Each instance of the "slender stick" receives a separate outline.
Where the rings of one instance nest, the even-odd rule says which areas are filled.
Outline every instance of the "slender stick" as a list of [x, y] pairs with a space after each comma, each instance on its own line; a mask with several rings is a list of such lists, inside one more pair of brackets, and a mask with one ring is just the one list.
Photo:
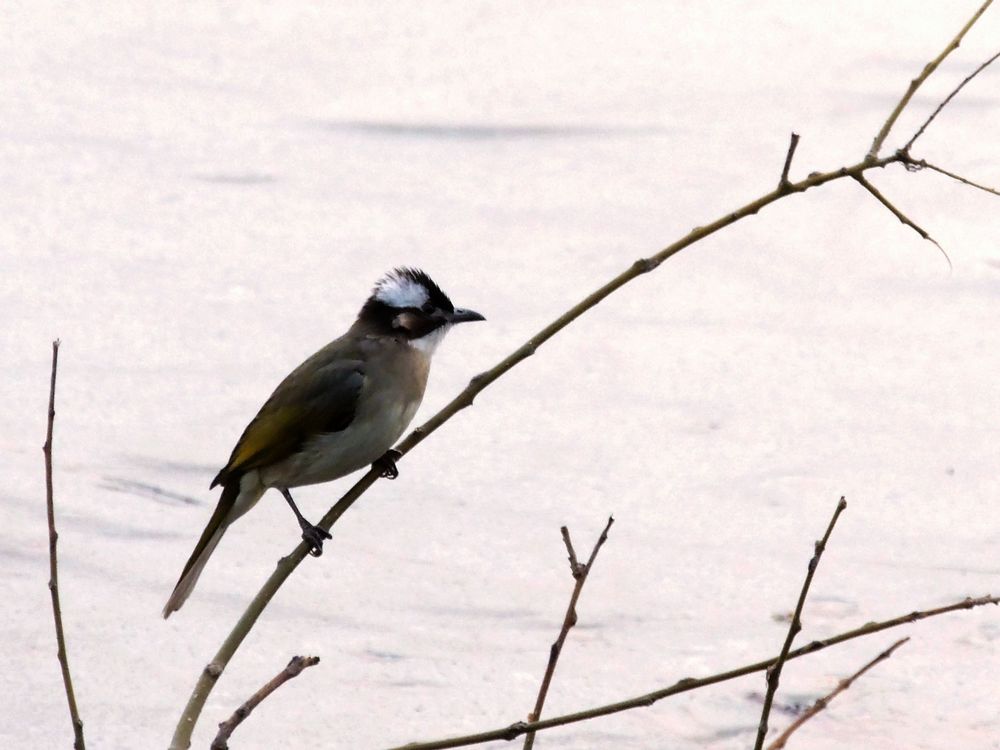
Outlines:
[[790, 141], [784, 164], [779, 182], [779, 189], [787, 189], [790, 184], [788, 176], [791, 165], [800, 137], [799, 135], [793, 132], [790, 137]]
[[55, 390], [60, 340], [52, 341], [52, 357], [46, 438], [43, 448], [45, 470], [47, 515], [49, 538], [50, 581], [48, 585], [51, 597], [57, 644], [57, 655], [59, 661], [73, 729], [75, 750], [85, 750], [83, 724], [78, 711], [67, 655], [58, 588], [57, 546], [58, 536], [55, 525], [52, 457], [53, 434], [55, 414]]
[[229, 719], [219, 724], [219, 730], [211, 745], [209, 750], [228, 750], [228, 741], [234, 731], [252, 712], [260, 703], [287, 681], [296, 677], [305, 669], [319, 663], [320, 657], [312, 657], [294, 656], [285, 668], [257, 691], [233, 713]]
[[802, 629], [801, 614], [814, 575], [831, 534], [841, 514], [847, 507], [845, 499], [841, 496], [824, 535], [815, 545], [814, 553], [808, 564], [807, 571], [785, 640], [778, 658], [772, 667], [766, 670], [767, 689], [756, 738], [755, 750], [761, 750], [768, 728], [768, 719], [779, 682], [781, 672], [790, 652], [792, 643], [795, 637]]
[[[609, 517], [607, 524], [595, 544], [586, 565], [580, 565], [577, 561], [567, 527], [561, 527], [561, 532], [568, 551], [573, 576], [576, 582], [566, 611], [560, 632], [555, 642], [551, 645], [547, 666], [539, 690], [534, 707], [528, 717], [528, 721], [537, 721], [540, 717], [555, 668], [569, 631], [577, 622], [576, 606], [584, 584], [596, 558], [598, 552], [607, 539], [610, 528], [614, 522], [614, 517]], [[525, 735], [524, 750], [531, 750], [534, 744], [535, 732], [529, 732]]]
[[996, 189], [974, 182], [954, 173], [937, 166], [929, 163], [924, 160], [917, 160], [912, 163], [921, 169], [926, 168], [944, 175], [964, 184], [995, 195], [1000, 196], [1000, 192]]
[[[529, 723], [517, 722], [501, 728], [452, 738], [396, 746], [388, 750], [443, 750], [501, 740], [510, 741], [529, 731], [540, 731], [652, 705], [665, 698], [769, 669], [777, 662], [777, 656], [765, 660], [701, 678], [685, 678], [666, 688], [617, 702], [569, 714], [562, 715]], [[969, 609], [989, 604], [1000, 605], [1000, 597], [987, 596], [968, 598], [949, 605], [929, 610], [912, 612], [889, 620], [869, 623], [861, 627], [821, 640], [817, 640], [789, 652], [786, 661], [814, 653], [837, 644], [892, 628], [955, 611]]]
[[780, 750], [784, 748], [790, 736], [806, 722], [824, 710], [836, 696], [850, 688], [853, 683], [868, 671], [881, 662], [891, 657], [893, 652], [911, 639], [907, 637], [895, 642], [892, 646], [881, 653], [859, 670], [847, 678], [840, 681], [833, 691], [818, 699], [781, 734], [768, 746], [767, 750]]
[[949, 266], [950, 271], [953, 267], [950, 258], [942, 246], [925, 230], [910, 219], [884, 196], [877, 188], [862, 175], [855, 175], [854, 179], [863, 187], [879, 202], [884, 206], [903, 224], [910, 227], [924, 239], [934, 244], [945, 258]]
[[866, 158], [873, 160], [878, 157], [878, 153], [897, 119], [909, 102], [913, 95], [922, 84], [937, 68], [944, 59], [952, 52], [959, 47], [964, 36], [991, 4], [993, 0], [986, 0], [937, 58], [926, 64], [921, 73], [911, 81], [906, 91], [874, 139]]
[[961, 89], [1000, 56], [1000, 52], [997, 53], [981, 64], [969, 75], [941, 102], [927, 119], [905, 145], [902, 150], [908, 152], [916, 141], [936, 117]]

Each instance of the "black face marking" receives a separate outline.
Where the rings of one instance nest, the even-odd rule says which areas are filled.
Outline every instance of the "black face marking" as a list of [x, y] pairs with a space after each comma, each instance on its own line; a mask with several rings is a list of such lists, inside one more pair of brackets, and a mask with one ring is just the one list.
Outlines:
[[[359, 319], [387, 334], [403, 334], [409, 339], [418, 339], [447, 324], [447, 315], [454, 312], [454, 307], [450, 299], [430, 277], [422, 270], [405, 267], [400, 267], [395, 269], [379, 282], [359, 313]], [[379, 298], [378, 293], [382, 285], [399, 281], [407, 281], [421, 286], [427, 294], [427, 301], [420, 307], [395, 307]]]

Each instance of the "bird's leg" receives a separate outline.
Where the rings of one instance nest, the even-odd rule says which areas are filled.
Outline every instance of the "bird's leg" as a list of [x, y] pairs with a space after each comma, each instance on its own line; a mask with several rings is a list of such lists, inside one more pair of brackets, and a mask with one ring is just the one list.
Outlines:
[[387, 452], [373, 463], [374, 467], [381, 470], [380, 477], [393, 480], [399, 476], [399, 472], [396, 466], [396, 461], [403, 456], [400, 451], [390, 448]]
[[322, 555], [323, 540], [332, 538], [330, 533], [318, 526], [309, 523], [301, 513], [287, 488], [279, 488], [282, 494], [294, 513], [302, 531], [302, 538], [309, 546], [309, 554], [315, 557]]

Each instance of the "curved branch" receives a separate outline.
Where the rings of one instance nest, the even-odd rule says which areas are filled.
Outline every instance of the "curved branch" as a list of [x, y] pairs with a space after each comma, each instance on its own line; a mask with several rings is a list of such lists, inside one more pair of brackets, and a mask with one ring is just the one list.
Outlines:
[[917, 139], [924, 133], [926, 129], [947, 104], [954, 98], [961, 89], [1000, 56], [1000, 51], [981, 64], [956, 87], [935, 109], [932, 113], [905, 145], [902, 150], [908, 152]]
[[57, 644], [57, 655], [60, 666], [74, 734], [74, 750], [85, 750], [83, 723], [78, 710], [67, 655], [58, 586], [57, 546], [58, 536], [55, 526], [52, 456], [53, 433], [55, 413], [55, 393], [59, 346], [60, 340], [52, 341], [52, 357], [46, 438], [43, 448], [45, 471], [47, 516], [49, 537], [50, 578], [48, 586], [50, 591]]
[[[778, 656], [766, 660], [701, 678], [683, 678], [670, 687], [603, 706], [530, 723], [519, 722], [497, 729], [474, 734], [427, 742], [411, 743], [394, 747], [388, 750], [443, 750], [501, 740], [510, 741], [523, 734], [579, 722], [637, 708], [648, 707], [665, 698], [769, 669], [776, 663]], [[871, 623], [826, 639], [815, 641], [789, 652], [788, 660], [798, 658], [849, 640], [957, 610], [970, 609], [988, 604], [1000, 605], [1000, 597], [987, 596], [965, 599], [947, 606], [925, 611], [916, 611], [889, 620]]]

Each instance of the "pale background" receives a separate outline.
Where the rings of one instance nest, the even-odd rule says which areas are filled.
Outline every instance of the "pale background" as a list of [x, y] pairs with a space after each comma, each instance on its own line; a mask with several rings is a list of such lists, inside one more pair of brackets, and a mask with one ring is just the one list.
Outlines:
[[[55, 458], [63, 603], [78, 694], [91, 748], [164, 747], [196, 677], [276, 560], [296, 543], [298, 527], [276, 493], [230, 531], [186, 608], [165, 624], [158, 614], [216, 499], [207, 486], [245, 424], [284, 373], [347, 326], [376, 278], [396, 264], [424, 266], [459, 303], [484, 312], [489, 322], [457, 329], [440, 351], [418, 422], [559, 313], [633, 261], [775, 186], [791, 129], [803, 135], [792, 177], [857, 161], [905, 86], [971, 16], [976, 2], [896, 2], [202, 3], [6, 3], [0, 14], [0, 351], [5, 383], [0, 425], [0, 591], [0, 746], [68, 747], [71, 741], [49, 612], [41, 450], [51, 338], [62, 337]], [[557, 528], [567, 523], [582, 551], [614, 512], [617, 522], [586, 589], [546, 707], [547, 715], [594, 706], [765, 657], [778, 651], [809, 555], [840, 494], [849, 502], [807, 603], [802, 641], [999, 588], [1000, 202], [935, 175], [891, 169], [870, 177], [945, 245], [955, 268], [848, 180], [785, 201], [691, 249], [616, 294], [495, 385], [403, 462], [399, 481], [378, 483], [336, 528], [324, 558], [302, 565], [268, 610], [210, 698], [194, 743], [206, 748], [218, 722], [295, 653], [319, 654], [324, 662], [281, 690], [237, 733], [234, 748], [372, 748], [505, 725], [528, 712], [572, 584]], [[789, 664], [778, 702], [811, 701], [904, 633], [914, 640], [855, 686], [795, 740], [802, 747], [1000, 748], [996, 679], [1000, 664], [1000, 613], [991, 608], [906, 627]], [[764, 683], [759, 674], [636, 711], [545, 733], [540, 748], [745, 748], [751, 744]], [[993, 184], [1000, 183], [998, 68], [965, 90], [921, 141], [915, 154]], [[996, 48], [1000, 26], [994, 9], [921, 93], [888, 146], [897, 147], [947, 91]], [[350, 482], [299, 491], [307, 515], [318, 518]]]

